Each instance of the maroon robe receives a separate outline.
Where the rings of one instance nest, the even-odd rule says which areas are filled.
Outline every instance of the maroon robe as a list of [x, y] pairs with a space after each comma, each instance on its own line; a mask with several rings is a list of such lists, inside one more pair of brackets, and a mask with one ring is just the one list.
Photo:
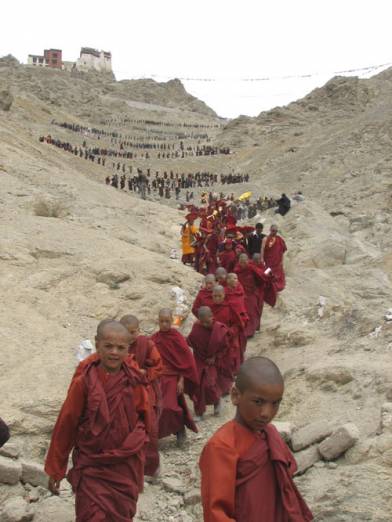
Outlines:
[[237, 261], [237, 257], [235, 252], [234, 249], [230, 250], [228, 250], [224, 249], [223, 251], [219, 253], [218, 258], [219, 256], [220, 266], [224, 268], [225, 268], [228, 273], [232, 272], [235, 266]]
[[197, 316], [198, 318], [198, 311], [201, 306], [211, 306], [213, 302], [212, 297], [212, 290], [208, 290], [207, 288], [201, 288], [197, 295], [192, 307], [192, 312], [196, 318]]
[[275, 279], [276, 289], [278, 292], [283, 290], [285, 287], [285, 274], [283, 266], [283, 258], [284, 254], [287, 250], [286, 244], [282, 237], [278, 236], [273, 236], [269, 235], [266, 239], [264, 253], [264, 261], [267, 268], [271, 268], [272, 273]]
[[245, 306], [249, 320], [246, 327], [245, 332], [246, 337], [252, 337], [254, 334], [260, 322], [260, 317], [259, 313], [261, 313], [259, 295], [259, 289], [257, 285], [257, 276], [248, 263], [244, 268], [237, 264], [234, 270], [238, 277], [239, 282], [242, 284], [245, 294]]
[[[298, 490], [292, 478], [297, 468], [294, 458], [274, 426], [269, 424], [259, 436], [257, 441], [251, 447], [240, 459], [237, 466], [236, 495], [236, 520], [247, 522], [306, 522], [313, 520], [313, 516]], [[274, 475], [276, 479], [276, 483], [271, 479]]]
[[156, 345], [162, 358], [164, 366], [163, 374], [161, 378], [162, 406], [162, 410], [159, 422], [159, 438], [163, 438], [171, 434], [175, 434], [182, 430], [185, 426], [194, 432], [198, 431], [187, 406], [184, 394], [177, 395], [177, 384], [180, 377], [184, 378], [185, 391], [192, 399], [198, 384], [197, 371], [192, 353], [186, 342], [185, 338], [176, 329], [172, 328], [166, 332], [157, 331], [152, 337], [152, 339]]
[[214, 230], [207, 238], [205, 244], [205, 248], [207, 249], [206, 256], [206, 260], [209, 274], [215, 274], [217, 267], [217, 256], [219, 241], [218, 235]]
[[[72, 458], [73, 466], [67, 477], [76, 496], [76, 522], [114, 520], [121, 522], [131, 522], [135, 514], [138, 495], [143, 485], [144, 449], [146, 441], [146, 427], [139, 415], [141, 400], [148, 406], [146, 393], [140, 386], [138, 373], [124, 363], [117, 374], [108, 374], [99, 366], [101, 361], [95, 360], [83, 368], [81, 374], [72, 381], [68, 395], [55, 426], [46, 462], [45, 469], [50, 476], [59, 481], [64, 476], [68, 461], [68, 453], [74, 447]], [[142, 390], [146, 399], [140, 399]]]
[[192, 330], [187, 338], [188, 344], [192, 347], [195, 358], [199, 381], [199, 386], [195, 396], [195, 411], [197, 415], [203, 415], [207, 405], [216, 405], [219, 401], [222, 394], [232, 382], [232, 375], [230, 366], [229, 351], [229, 342], [228, 338], [229, 330], [225, 324], [215, 321], [211, 329], [205, 328], [198, 320], [193, 326]]

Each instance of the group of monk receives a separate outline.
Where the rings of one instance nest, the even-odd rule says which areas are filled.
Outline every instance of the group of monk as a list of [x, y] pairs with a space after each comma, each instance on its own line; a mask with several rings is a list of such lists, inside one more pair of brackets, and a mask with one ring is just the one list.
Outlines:
[[[141, 335], [138, 318], [128, 314], [119, 321], [108, 319], [98, 325], [95, 341], [97, 351], [81, 362], [75, 372], [52, 434], [45, 465], [51, 492], [58, 496], [62, 479], [66, 477], [73, 489], [77, 522], [131, 522], [135, 516], [138, 497], [143, 488], [145, 474], [156, 478], [159, 471], [158, 439], [174, 434], [179, 447], [184, 448], [187, 428], [195, 432], [208, 406], [213, 406], [213, 415], [220, 416], [223, 396], [230, 394], [236, 410], [235, 418], [221, 427], [206, 444], [200, 458], [202, 502], [205, 522], [225, 522], [231, 520], [238, 522], [306, 522], [312, 520], [312, 515], [292, 481], [297, 467], [294, 458], [276, 430], [270, 423], [277, 413], [284, 393], [283, 377], [272, 360], [262, 357], [252, 357], [243, 362], [242, 343], [246, 335], [243, 329], [247, 322], [243, 291], [235, 273], [227, 277], [227, 285], [223, 286], [222, 274], [217, 274], [217, 280], [206, 275], [202, 295], [198, 295], [193, 309], [198, 318], [186, 339], [173, 325], [173, 317], [170, 309], [160, 309], [158, 320], [159, 330], [150, 337]], [[191, 414], [185, 395], [194, 403], [195, 416]], [[205, 300], [209, 291], [209, 305], [196, 305]], [[72, 466], [67, 464], [72, 450]]]

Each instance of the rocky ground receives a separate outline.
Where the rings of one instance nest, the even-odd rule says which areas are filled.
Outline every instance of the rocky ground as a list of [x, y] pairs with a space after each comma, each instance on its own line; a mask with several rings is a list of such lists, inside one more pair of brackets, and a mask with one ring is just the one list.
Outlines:
[[[392, 105], [391, 71], [387, 71], [370, 80], [336, 79], [295, 104], [250, 118], [241, 118], [211, 132], [211, 138], [235, 148], [231, 157], [192, 158], [165, 163], [153, 160], [151, 168], [207, 169], [226, 172], [232, 169], [252, 173], [250, 185], [233, 187], [237, 195], [247, 189], [270, 194], [303, 190], [306, 200], [279, 220], [270, 211], [260, 216], [267, 226], [277, 220], [289, 249], [286, 261], [288, 284], [275, 309], [266, 309], [261, 333], [250, 342], [248, 353], [270, 355], [285, 372], [286, 392], [278, 420], [298, 452], [303, 474], [296, 480], [319, 521], [367, 521], [386, 522], [391, 519], [392, 453], [392, 323], [385, 318], [392, 305], [392, 233], [390, 161]], [[12, 426], [13, 443], [0, 458], [1, 522], [24, 520], [65, 522], [73, 520], [72, 496], [65, 483], [60, 500], [47, 494], [41, 468], [51, 430], [75, 365], [74, 350], [82, 339], [93, 337], [96, 323], [105, 316], [118, 317], [127, 311], [138, 314], [147, 333], [155, 330], [157, 310], [164, 305], [174, 306], [173, 286], [183, 288], [190, 303], [201, 281], [199, 276], [170, 257], [171, 248], [179, 248], [178, 235], [183, 215], [173, 207], [139, 199], [104, 186], [104, 175], [96, 166], [38, 142], [38, 135], [53, 133], [52, 119], [97, 125], [103, 116], [145, 118], [222, 124], [211, 111], [184, 93], [177, 84], [164, 85], [99, 82], [94, 78], [72, 78], [61, 72], [33, 71], [8, 60], [0, 60], [0, 206], [2, 233], [0, 240], [0, 284], [4, 305], [0, 312], [0, 327], [4, 347], [0, 356], [1, 416]], [[201, 521], [197, 461], [204, 442], [233, 412], [228, 400], [221, 418], [207, 417], [197, 435], [191, 434], [185, 450], [179, 451], [172, 440], [162, 441], [163, 477], [155, 484], [147, 484], [139, 505], [138, 521]], [[346, 430], [339, 440], [351, 439], [342, 452], [328, 461], [329, 436], [345, 425]], [[74, 135], [61, 131], [58, 135], [75, 141]], [[191, 317], [184, 324], [185, 332], [191, 323]], [[298, 437], [307, 442], [298, 446]]]

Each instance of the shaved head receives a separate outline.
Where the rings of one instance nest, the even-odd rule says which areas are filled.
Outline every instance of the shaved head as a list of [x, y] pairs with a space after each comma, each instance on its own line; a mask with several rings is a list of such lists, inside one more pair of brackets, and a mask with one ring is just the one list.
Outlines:
[[129, 314], [124, 316], [120, 319], [120, 323], [126, 327], [127, 328], [130, 326], [135, 327], [139, 327], [139, 321], [137, 317]]
[[215, 285], [217, 286], [214, 286], [213, 290], [213, 294], [218, 294], [223, 292], [224, 294], [224, 287], [220, 285]]
[[257, 356], [259, 357], [252, 357], [246, 360], [241, 366], [237, 375], [235, 383], [236, 388], [242, 393], [249, 388], [256, 386], [272, 385], [273, 386], [278, 385], [283, 387], [284, 383], [282, 375], [279, 369], [273, 361], [265, 357]]
[[112, 319], [105, 319], [100, 322], [97, 327], [96, 338], [98, 340], [103, 338], [108, 332], [112, 333], [113, 332], [117, 334], [123, 334], [129, 336], [127, 329], [119, 322]]
[[206, 306], [203, 306], [199, 308], [198, 313], [198, 318], [201, 320], [212, 316], [212, 311], [210, 307]]
[[215, 282], [216, 278], [215, 280], [215, 275], [213, 274], [210, 274], [206, 275], [204, 280], [206, 283], [209, 282]]
[[219, 267], [216, 271], [216, 278], [225, 278], [227, 276], [227, 272], [225, 268], [221, 267]]
[[159, 310], [159, 317], [172, 317], [172, 310], [168, 308], [163, 308]]

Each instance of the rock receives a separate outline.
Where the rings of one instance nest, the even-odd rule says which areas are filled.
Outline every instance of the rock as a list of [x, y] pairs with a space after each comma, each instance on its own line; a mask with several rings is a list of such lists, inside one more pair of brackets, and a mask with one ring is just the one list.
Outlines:
[[293, 450], [298, 451], [310, 446], [315, 443], [319, 442], [327, 437], [331, 434], [333, 430], [329, 422], [325, 420], [321, 420], [312, 423], [294, 432], [291, 439], [291, 445]]
[[48, 477], [44, 470], [44, 467], [40, 464], [33, 462], [26, 461], [22, 461], [22, 474], [21, 478], [22, 482], [30, 484], [34, 486], [39, 486], [47, 488], [48, 482]]
[[23, 498], [19, 497], [14, 497], [5, 502], [2, 509], [0, 518], [1, 522], [28, 522], [32, 520], [34, 516], [34, 512], [29, 505]]
[[56, 497], [52, 496], [36, 504], [34, 522], [47, 522], [51, 521], [56, 522], [74, 522], [75, 518], [75, 514], [74, 507], [72, 503], [62, 500], [61, 497]]
[[0, 110], [2, 110], [6, 112], [10, 110], [14, 99], [9, 89], [4, 89], [0, 91]]
[[0, 457], [0, 483], [3, 483], [13, 485], [18, 483], [21, 477], [22, 471], [22, 467], [20, 462], [9, 459], [4, 457]]
[[278, 421], [274, 421], [272, 424], [274, 425], [283, 439], [288, 443], [291, 441], [292, 435], [296, 428], [296, 426], [291, 422]]
[[185, 493], [184, 498], [184, 504], [187, 505], [193, 505], [197, 504], [201, 502], [201, 499], [200, 490], [196, 488], [195, 488]]
[[302, 474], [316, 463], [321, 459], [317, 446], [318, 445], [314, 445], [294, 455], [297, 463], [298, 468], [296, 474], [298, 475]]
[[382, 405], [381, 410], [381, 417], [380, 428], [382, 433], [392, 433], [392, 402], [387, 402]]
[[185, 487], [183, 483], [180, 479], [176, 478], [169, 477], [163, 479], [162, 482], [163, 485], [166, 490], [171, 492], [183, 494], [185, 491]]
[[102, 283], [106, 284], [110, 287], [113, 287], [130, 279], [130, 275], [126, 273], [122, 272], [116, 272], [109, 270], [103, 270], [96, 275], [96, 281]]
[[337, 458], [353, 446], [359, 440], [359, 431], [356, 425], [352, 423], [347, 423], [332, 433], [332, 435], [327, 438], [320, 444], [318, 448], [321, 455], [325, 460], [333, 460]]
[[4, 446], [0, 448], [0, 456], [3, 456], [8, 458], [17, 459], [19, 456], [19, 448], [17, 444], [13, 441], [8, 441]]
[[307, 373], [306, 379], [311, 382], [320, 382], [318, 383], [332, 382], [338, 385], [343, 385], [347, 384], [353, 380], [353, 377], [349, 369], [344, 367], [336, 366], [337, 367], [319, 368], [314, 369]]

